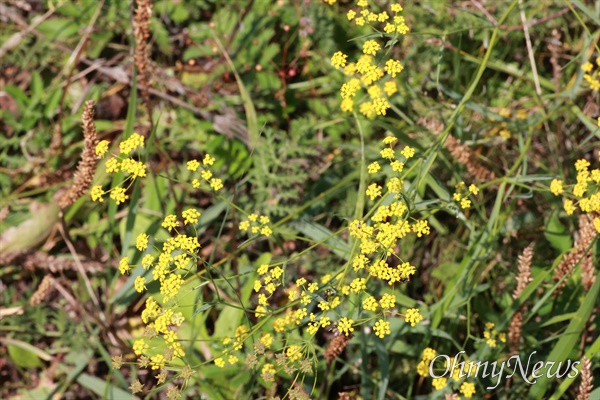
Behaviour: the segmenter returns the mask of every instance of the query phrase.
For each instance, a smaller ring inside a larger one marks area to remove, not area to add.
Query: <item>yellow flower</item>
[[[447,378],[434,378],[432,382],[432,385],[436,390],[440,390],[447,386]]]
[[[589,61],[585,63],[581,66],[581,69],[585,72],[589,73],[593,68],[593,64]]]
[[[474,195],[478,195],[479,191],[479,188],[473,184],[471,184],[468,189],[470,193],[472,193]]]
[[[367,40],[363,45],[363,53],[369,55],[375,55],[377,51],[381,49],[381,46],[376,41],[372,40]]]
[[[222,180],[218,178],[212,178],[210,182],[210,186],[216,191],[221,190],[219,189],[223,188]]]
[[[146,177],[146,169],[145,165],[141,162],[129,158],[122,160],[121,169],[126,172],[132,175],[134,179],[137,177]]]
[[[339,51],[334,53],[331,59],[331,64],[336,68],[343,68],[346,64],[346,60],[348,56],[343,53],[343,52]]]
[[[143,276],[139,276],[135,279],[134,283],[134,287],[137,292],[141,293],[144,291],[146,282],[144,277]]]
[[[418,374],[419,375],[425,377],[429,376],[429,362],[424,360],[421,360],[418,364],[416,369]]]
[[[391,96],[398,91],[396,83],[393,81],[387,81],[384,85],[384,90],[389,98],[390,95]]]
[[[419,322],[423,320],[423,318],[418,309],[414,308],[409,308],[411,309],[407,309],[407,312],[405,316],[405,321],[411,325],[413,327]]]
[[[344,67],[343,73],[347,76],[351,76],[355,74],[356,72],[356,68],[357,68],[355,63],[349,63]]]
[[[388,101],[384,98],[377,98],[373,100],[373,107],[377,114],[378,115],[386,115],[387,110],[391,107]]]
[[[301,348],[300,346],[296,345],[292,345],[287,348],[286,353],[287,356],[291,362],[292,362],[296,361],[302,357]]]
[[[369,87],[367,91],[371,99],[374,100],[381,97],[381,88],[378,86],[374,86],[376,85]]]
[[[106,171],[107,173],[118,172],[119,170],[120,165],[118,160],[116,158],[112,158],[106,161]]]
[[[206,154],[203,160],[203,164],[208,166],[212,166],[216,160],[216,159],[209,154]]]
[[[386,159],[390,159],[390,160],[395,158],[394,150],[390,148],[386,148],[380,151],[380,153],[382,158]]]
[[[351,291],[355,293],[359,293],[361,291],[366,289],[366,279],[364,278],[356,278],[350,283]]]
[[[396,296],[391,294],[384,294],[381,299],[380,302],[381,307],[386,310],[394,307],[396,302]]]
[[[350,98],[344,98],[340,104],[340,109],[345,112],[352,112],[353,110],[354,101]]]
[[[415,152],[416,151],[412,148],[408,146],[404,146],[406,147],[401,151],[401,153],[404,157],[408,159],[414,156]]]
[[[204,180],[209,181],[212,177],[213,176],[211,171],[209,170],[204,170],[201,172],[201,176]]]
[[[374,183],[369,186],[366,191],[366,195],[373,201],[376,197],[380,197],[382,193],[382,191],[381,193],[382,187]]]
[[[262,374],[273,374],[273,376],[276,372],[275,368],[274,368],[273,364],[268,363],[264,365],[262,369]]]
[[[167,215],[161,225],[164,228],[168,229],[169,233],[173,228],[177,228],[178,224],[176,215]]]
[[[339,320],[337,327],[338,331],[346,336],[349,336],[354,330],[355,329],[351,326],[354,322],[354,320],[344,317]]]
[[[353,10],[349,10],[347,14],[347,19],[351,21],[352,20],[353,20],[356,15],[356,12]]]
[[[146,270],[149,269],[154,261],[154,257],[150,254],[146,254],[142,260],[142,265]]]
[[[476,393],[475,386],[473,383],[467,382],[463,382],[460,387],[460,393],[462,393],[466,398],[470,398]]]
[[[370,119],[374,118],[376,114],[375,108],[371,102],[363,102],[360,106],[359,110],[361,114]]]
[[[463,198],[460,204],[462,209],[466,209],[470,208],[471,204],[471,201],[469,199]]]
[[[376,311],[378,304],[376,300],[373,296],[370,296],[363,300],[362,307],[363,305],[363,309],[370,311]]]
[[[220,357],[214,360],[215,365],[221,368],[223,368],[225,365],[225,361]]]
[[[575,167],[577,171],[580,171],[587,170],[587,169],[590,165],[590,164],[587,160],[583,159],[580,159],[575,162]]]
[[[262,337],[260,339],[261,343],[267,348],[270,348],[274,340],[273,336],[270,333],[266,332],[267,333],[263,333]]]
[[[257,273],[262,276],[266,274],[267,273],[269,268],[268,264],[263,264],[258,268]]]
[[[247,231],[250,227],[250,222],[248,221],[241,221],[239,225],[239,229],[242,231]]]
[[[142,355],[145,351],[149,349],[149,345],[146,343],[144,339],[139,339],[135,341],[133,346],[133,350],[136,355]]]
[[[111,199],[115,200],[115,201],[117,205],[121,203],[125,202],[125,200],[129,198],[129,196],[125,194],[125,189],[120,187],[116,187],[112,189],[110,196]]]
[[[129,154],[138,147],[144,147],[144,137],[137,133],[133,133],[129,138],[121,142],[119,146],[121,154]]]
[[[156,370],[163,369],[166,363],[166,361],[165,357],[161,354],[157,354],[157,355],[151,357],[151,366],[152,370]]]
[[[126,274],[130,269],[128,257],[124,257],[124,258],[120,260],[119,265],[119,270],[121,274]]]
[[[375,334],[380,338],[384,338],[386,334],[390,334],[391,333],[390,326],[390,322],[381,319],[376,322],[376,323],[374,327]]]
[[[357,92],[360,88],[360,80],[356,79],[357,78],[352,78],[341,86],[340,91],[341,97],[344,99],[348,99],[355,96]]]
[[[401,5],[399,4],[392,4],[391,7],[390,7],[393,12],[397,13],[402,11],[403,9]]]
[[[190,171],[196,171],[200,165],[200,164],[195,158],[194,160],[188,161],[187,164],[187,169]]]
[[[384,22],[389,19],[389,14],[388,16],[387,12],[383,11],[377,15],[377,18],[378,22]]]
[[[194,224],[198,223],[198,216],[199,218],[202,214],[195,209],[188,209],[182,212],[182,216],[184,219],[184,224],[186,224],[190,223]]]
[[[106,140],[102,140],[96,145],[95,152],[97,156],[102,157],[103,157],[108,150],[108,148],[109,142]]]
[[[558,179],[553,179],[550,185],[550,190],[554,195],[558,195],[562,193],[563,193],[563,181]]]
[[[394,161],[390,164],[394,172],[398,172],[399,173],[403,171],[404,163],[401,162],[396,160],[397,161]]]
[[[594,218],[593,225],[599,234],[600,234],[600,217]]]
[[[573,203],[573,201],[569,199],[570,200],[565,200],[564,205],[564,209],[568,215],[572,215],[576,209],[576,208]]]
[[[106,193],[103,190],[101,185],[95,185],[97,186],[93,186],[90,194],[93,201],[103,202],[104,200],[102,196]]]
[[[387,73],[393,77],[394,77],[404,69],[402,65],[399,61],[390,59],[391,60],[386,61],[385,68],[384,68]]]
[[[422,356],[422,360],[429,361],[433,360],[433,359],[436,355],[437,354],[435,350],[431,348],[427,348],[423,351]]]
[[[139,251],[143,251],[147,249],[148,243],[149,235],[145,234],[146,233],[142,233],[137,236],[136,241],[136,247]]]

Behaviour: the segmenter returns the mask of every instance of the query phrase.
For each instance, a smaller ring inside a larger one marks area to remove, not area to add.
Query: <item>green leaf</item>
[[[4,338],[0,340],[7,345],[9,355],[12,360],[17,366],[25,368],[41,367],[43,364],[40,359],[40,358],[50,362],[51,357],[47,353],[28,343],[18,340],[10,338]]]
[[[83,372],[77,379],[77,383],[90,390],[100,398],[111,400],[137,400],[137,397],[126,391],[114,386],[110,383],[102,379],[97,378]]]
[[[572,248],[572,242],[571,235],[567,228],[561,223],[557,216],[557,212],[554,212],[547,221],[545,226],[544,235],[546,238],[555,249],[562,253]]]
[[[332,233],[330,230],[319,224],[301,221],[293,224],[293,227],[310,239],[316,243],[320,243],[327,246],[336,255],[346,260],[350,257],[351,252],[351,248],[350,244],[336,236],[336,233]]]
[[[598,295],[600,292],[600,279],[596,279],[594,284],[587,293],[581,305],[571,320],[567,328],[558,341],[547,358],[547,361],[556,363],[565,362],[570,355],[577,354],[577,350],[582,336],[583,330],[586,329],[587,322],[598,300]],[[529,394],[529,399],[539,399],[543,398],[551,382],[547,375],[549,365],[545,365],[539,372],[542,376],[537,380],[536,384],[532,385]]]

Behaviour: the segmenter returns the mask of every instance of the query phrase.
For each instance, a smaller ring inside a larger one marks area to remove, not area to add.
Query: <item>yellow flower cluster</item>
[[[331,319],[324,314],[328,311],[332,311],[341,304],[340,296],[328,296],[326,300],[318,294],[320,290],[326,293],[317,282],[308,283],[306,278],[300,278],[296,280],[294,287],[288,289],[288,298],[290,302],[298,302],[301,307],[295,310],[288,308],[284,316],[277,318],[274,322],[273,326],[276,332],[280,332],[297,327],[304,322],[302,320],[308,316],[308,325],[307,330],[311,335],[315,335],[320,328],[325,328],[331,324]],[[313,313],[307,314],[307,306],[314,302],[322,312],[319,318]],[[265,274],[269,266],[263,265],[258,271],[259,275]],[[321,283],[325,284],[329,282],[330,275],[326,275],[321,279]],[[259,303],[267,298],[259,296]],[[281,270],[276,272],[279,275],[284,272]],[[255,281],[255,289],[257,284]]]
[[[253,213],[248,215],[247,219],[239,223],[239,230],[246,232],[248,231],[254,235],[259,234],[269,237],[273,233],[269,225],[271,221],[268,216],[260,216],[259,213]]]
[[[423,320],[423,318],[418,309],[414,308],[408,308],[405,317],[406,322],[410,324],[413,327],[418,323]]]
[[[386,281],[391,285],[396,282],[408,280],[410,276],[414,274],[415,268],[405,261],[394,268],[390,267],[385,259],[392,255],[399,258],[394,252],[394,248],[398,240],[413,232],[419,237],[429,234],[430,230],[426,220],[416,220],[412,225],[407,221],[408,213],[408,207],[400,196],[402,189],[402,181],[399,176],[390,178],[386,185],[389,193],[394,194],[394,201],[388,205],[379,206],[371,218],[373,225],[368,225],[365,221],[354,220],[349,227],[350,236],[360,240],[360,254],[354,258],[353,265],[355,272],[365,268],[370,275]],[[382,158],[390,163],[392,170],[400,174],[404,166],[404,162],[415,155],[414,150],[407,146],[401,151],[404,161],[397,160],[392,146],[397,139],[390,136],[382,141],[388,146],[381,151]],[[383,187],[376,183],[373,183],[367,187],[366,193],[372,200],[382,196]],[[370,165],[369,171],[373,174],[382,169],[377,162]],[[375,256],[375,260],[371,262],[368,256]],[[382,252],[382,257],[377,256],[378,252]]]
[[[498,333],[494,328],[495,324],[488,321],[485,325],[485,329],[483,335],[486,340],[486,342],[490,347],[495,348],[497,344],[497,340],[499,340],[503,343],[506,343],[506,333]]]
[[[161,250],[156,259],[151,250],[142,257],[141,265],[144,270],[151,270],[152,280],[158,282],[163,306],[159,305],[152,295],[146,302],[146,306],[141,315],[143,321],[146,325],[145,334],[146,338],[136,340],[133,346],[134,351],[140,358],[140,365],[149,365],[153,370],[162,369],[175,357],[182,358],[185,354],[177,334],[176,330],[185,320],[181,312],[176,311],[178,306],[176,300],[185,282],[182,275],[188,272],[191,267],[196,265],[200,246],[197,235],[191,236],[180,233],[177,229],[180,225],[175,215],[167,215],[163,221],[162,226],[170,232],[174,231],[175,235],[163,241]],[[182,217],[184,224],[197,223],[201,213],[191,207],[182,212]],[[141,252],[146,252],[149,245],[149,235],[142,233],[136,237],[136,249]],[[147,278],[143,274],[134,279],[134,289],[141,293],[146,290]],[[128,257],[124,257],[119,264],[119,269],[122,274],[128,273],[132,269]],[[159,336],[164,340],[163,352],[156,354],[156,341],[152,339]],[[154,355],[148,358],[149,349]],[[150,340],[154,347],[150,348]]]
[[[596,63],[596,68],[594,71],[594,65],[589,61],[582,65],[581,69],[585,72],[584,78],[589,85],[591,90],[598,91],[600,90],[600,82],[599,78],[600,74],[600,57],[597,57],[595,61]]]
[[[362,310],[377,313],[373,318],[377,320],[373,328],[375,335],[382,338],[390,333],[390,324],[385,318],[387,313],[395,314],[396,297],[392,294],[384,294],[379,301],[375,297],[368,294],[367,283],[371,278],[376,278],[391,285],[409,280],[417,269],[408,262],[402,261],[395,251],[398,241],[412,233],[419,237],[431,233],[427,220],[415,220],[413,224],[408,221],[409,212],[405,197],[401,196],[403,182],[400,178],[405,163],[415,155],[415,150],[406,145],[397,156],[393,145],[398,141],[394,136],[388,136],[383,141],[384,147],[380,153],[382,161],[375,161],[368,166],[368,171],[372,176],[382,170],[380,162],[388,163],[398,175],[391,178],[382,186],[374,182],[367,187],[366,194],[373,200],[382,196],[384,185],[387,189],[387,193],[392,195],[392,203],[378,206],[369,221],[353,220],[348,228],[351,237],[358,239],[360,252],[352,260],[353,271],[359,276],[354,277],[348,285],[342,286],[341,291],[344,296],[353,293],[366,293],[367,297],[362,300]],[[418,309],[408,309],[404,319],[413,327],[423,319]]]
[[[163,221],[162,226],[170,231],[174,229],[177,235],[164,241],[161,252],[157,261],[151,253],[146,254],[142,260],[142,265],[145,270],[152,269],[153,279],[159,282],[160,286],[160,293],[164,296],[163,301],[166,303],[177,296],[184,282],[178,270],[187,270],[191,264],[192,259],[195,259],[200,246],[196,236],[192,237],[177,232],[178,223],[175,215],[167,215]],[[140,233],[136,239],[136,247],[138,251],[144,251],[148,248],[149,236],[144,233]],[[143,276],[138,276],[134,282],[134,286],[137,291],[141,293],[145,290],[146,278]],[[201,215],[196,209],[189,209],[183,212],[183,216],[188,222],[192,215],[194,222]],[[123,275],[130,271],[130,267],[128,257],[124,257],[120,262],[119,269]]]
[[[381,24],[380,28],[386,33],[390,35],[394,33],[404,35],[409,32],[409,27],[406,25],[405,18],[398,14],[404,10],[400,4],[392,4],[390,7],[391,12],[394,14],[392,18],[387,11],[382,11],[378,13],[373,11],[369,5],[369,0],[358,0],[357,5],[360,9],[348,11],[347,16],[348,20],[353,21],[357,26],[374,25],[373,23],[377,23]]]
[[[254,281],[254,291],[258,293],[258,305],[255,310],[256,318],[266,317],[267,313],[268,300],[272,297],[276,290],[282,283],[281,279],[284,271],[279,265],[269,270],[269,265],[263,264],[258,268],[257,272],[260,277]]]
[[[355,62],[347,63],[348,56],[340,51],[334,53],[331,59],[331,64],[337,69],[343,69],[344,74],[350,78],[340,89],[342,100],[340,107],[343,112],[353,112],[355,108],[355,99],[360,91],[364,89],[368,95],[368,99],[361,102],[359,108],[359,112],[368,118],[372,119],[377,115],[385,115],[390,107],[389,98],[399,90],[394,79],[404,68],[400,61],[392,59],[376,59],[378,53],[383,47],[377,40],[369,39],[364,42],[362,49],[363,55]],[[347,18],[359,26],[367,24],[377,31],[383,30],[392,41],[396,41],[398,36],[406,34],[409,29],[405,22],[404,17],[398,15],[403,9],[398,3],[391,6],[393,17],[385,10],[378,13],[372,11],[367,0],[360,0],[356,3],[360,9],[348,11]],[[387,74],[390,79],[383,79]]]
[[[468,196],[475,195],[479,195],[479,188],[473,184],[472,184],[467,188],[464,182],[460,181],[455,187],[456,191],[453,195],[454,201],[458,203],[462,209],[469,209],[471,206],[471,201]]]
[[[215,163],[216,159],[209,154],[206,154],[201,164],[198,160],[194,159],[187,162],[187,170],[193,172],[197,172],[199,168],[201,169],[200,174],[201,179],[208,183],[211,189],[212,189],[216,192],[223,188],[223,184],[221,178],[214,178],[210,167]],[[193,188],[197,189],[201,187],[201,181],[197,178],[193,178],[191,183]]]
[[[436,351],[429,347],[424,350],[422,354],[421,359],[417,366],[417,372],[420,376],[427,377],[429,376],[429,368],[432,361],[436,355]]]
[[[462,378],[475,374],[476,368],[476,363],[469,361],[465,361],[455,365],[449,378],[443,377],[432,379],[432,387],[436,390],[440,390],[446,387],[449,379],[450,379],[458,384]],[[448,370],[450,368],[452,361],[446,360],[446,362],[443,370],[431,364],[437,353],[433,348],[427,348],[422,352],[421,360],[417,366],[417,371],[418,375],[425,377],[431,376],[429,372],[430,366],[436,375],[441,375],[444,370]],[[471,398],[476,392],[475,386],[473,383],[464,381],[460,386],[458,391],[467,398]]]
[[[584,159],[580,159],[575,162],[575,168],[577,172],[576,181],[575,185],[565,185],[564,180],[554,179],[550,184],[550,191],[555,195],[560,195],[566,192],[569,198],[565,198],[564,203],[564,209],[568,215],[572,215],[578,208],[584,213],[596,213],[600,212],[600,168],[590,169],[591,163]],[[600,234],[600,217],[594,218],[594,226]]]
[[[459,390],[461,394],[462,394],[467,398],[471,398],[476,392],[475,386],[473,383],[469,382],[463,382],[461,385]]]
[[[127,139],[122,141],[119,146],[120,152],[119,156],[114,155],[105,162],[106,173],[114,173],[123,172],[129,174],[122,183],[112,188],[107,192],[103,190],[102,185],[96,185],[91,188],[90,194],[93,201],[104,202],[103,196],[110,191],[110,198],[115,201],[117,205],[126,201],[129,197],[126,193],[127,189],[119,186],[129,180],[132,182],[137,178],[146,176],[146,167],[139,159],[135,160],[129,156],[135,149],[144,147],[144,136],[134,133]],[[98,157],[104,157],[108,151],[109,143],[107,140],[101,140],[96,147],[95,152]]]
[[[135,341],[133,347],[134,353],[140,357],[140,364],[144,363],[144,360],[148,360],[148,352],[151,348],[155,354],[158,346],[155,345],[154,337],[159,337],[165,342],[162,346],[162,352],[154,355],[149,358],[149,364],[153,370],[161,369],[174,358],[181,358],[185,356],[185,352],[179,340],[176,330],[186,320],[180,312],[175,312],[172,308],[160,306],[151,295],[146,301],[145,307],[141,315],[142,320],[146,326],[145,337]],[[151,340],[153,344],[152,349],[150,345]]]

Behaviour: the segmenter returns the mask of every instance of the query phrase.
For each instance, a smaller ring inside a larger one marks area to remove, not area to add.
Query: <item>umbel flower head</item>
[[[375,12],[366,0],[357,1],[358,9],[347,12],[347,18],[358,26],[368,25],[378,32],[383,31],[389,37],[380,42],[374,39],[367,39],[362,46],[362,55],[354,62],[348,62],[349,56],[340,51],[335,52],[331,58],[331,65],[337,69],[343,69],[343,73],[350,79],[342,85],[340,92],[342,99],[340,107],[343,112],[353,112],[355,108],[355,99],[360,92],[364,91],[369,95],[358,104],[358,112],[371,119],[379,115],[385,116],[391,107],[389,98],[399,90],[396,85],[395,78],[404,68],[400,61],[379,55],[383,50],[382,43],[387,43],[390,38],[395,42],[398,36],[406,34],[409,29],[400,13],[403,8],[398,4],[392,4],[391,11],[395,14],[391,17],[387,11]]]

